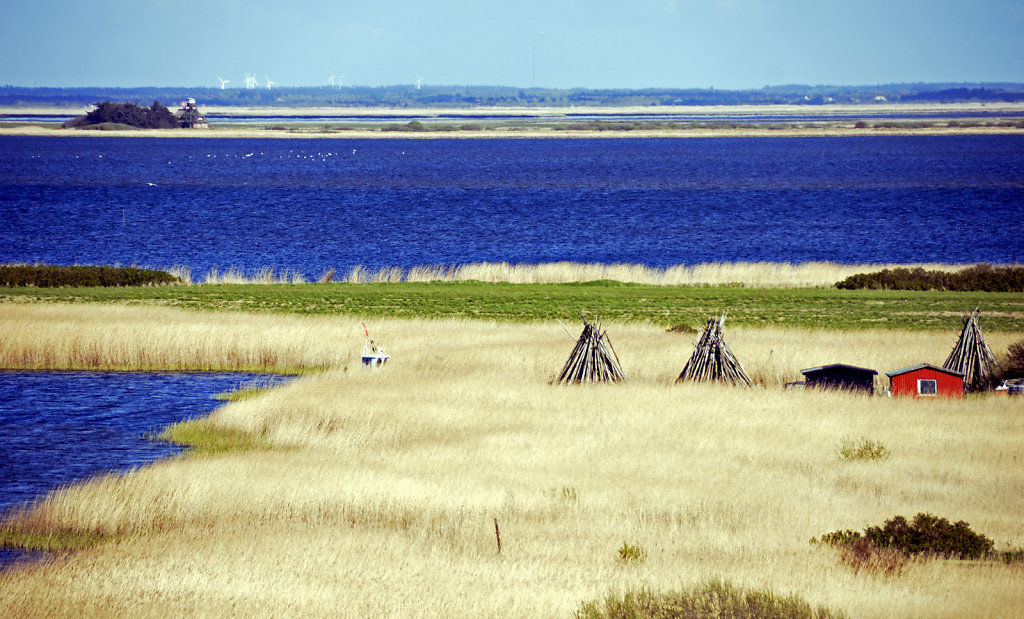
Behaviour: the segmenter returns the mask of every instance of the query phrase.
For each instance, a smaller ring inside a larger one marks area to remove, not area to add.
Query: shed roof
[[[846,364],[830,364],[828,365],[820,366],[801,370],[801,373],[805,375],[831,370],[841,369],[851,371],[857,373],[863,373],[872,375],[876,375],[878,372],[874,370]]]
[[[936,371],[963,378],[964,374],[957,371],[926,363],[918,364],[895,370],[886,373],[887,376],[892,377],[927,368]]]

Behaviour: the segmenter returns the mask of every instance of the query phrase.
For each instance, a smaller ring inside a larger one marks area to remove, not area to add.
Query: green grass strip
[[[0,288],[0,302],[122,303],[172,306],[198,310],[264,312],[312,315],[353,315],[361,317],[456,318],[521,322],[573,319],[582,313],[605,322],[646,322],[667,327],[678,325],[698,326],[704,318],[728,312],[729,325],[757,327],[775,326],[832,329],[864,329],[959,330],[962,315],[980,306],[985,330],[1024,331],[1024,294],[983,292],[852,290],[828,288],[756,289],[736,287],[676,287],[606,282],[559,284],[521,284],[462,282],[358,284],[337,283],[252,285],[241,284],[114,288],[70,288],[44,289]]]

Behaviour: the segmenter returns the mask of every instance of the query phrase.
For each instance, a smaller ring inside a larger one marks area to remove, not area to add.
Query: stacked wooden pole
[[[983,338],[979,324],[979,312],[976,307],[970,315],[964,318],[964,325],[958,340],[942,367],[946,369],[962,373],[964,378],[964,391],[969,392],[974,392],[986,390],[993,387],[998,373],[999,365],[993,353]]]
[[[751,381],[738,361],[724,341],[724,329],[725,313],[718,319],[709,319],[695,346],[694,351],[676,381],[678,383],[688,380],[698,382],[715,381],[752,386]]]
[[[606,332],[602,332],[599,325],[590,323],[583,319],[584,328],[578,339],[575,347],[557,379],[556,383],[609,382],[624,381],[626,377]]]

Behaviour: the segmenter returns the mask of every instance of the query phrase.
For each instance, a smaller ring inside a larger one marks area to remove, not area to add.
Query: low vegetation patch
[[[232,402],[252,399],[269,392],[274,389],[281,386],[285,382],[279,376],[270,376],[252,380],[240,385],[235,389],[231,391],[215,394],[214,399],[219,401]]]
[[[111,539],[111,537],[92,532],[81,532],[61,530],[23,531],[9,524],[5,524],[0,527],[0,548],[45,552],[64,552],[82,549],[98,545]]]
[[[242,452],[262,448],[266,444],[260,436],[244,431],[213,426],[206,418],[202,418],[175,423],[159,434],[156,438],[173,442],[188,447],[188,453],[208,455],[232,452]]]
[[[826,534],[817,539],[812,539],[812,543],[829,545],[840,549],[842,561],[857,571],[864,570],[898,576],[909,558],[914,557],[971,560],[1001,560],[1009,563],[1020,561],[1024,553],[1020,550],[996,552],[992,540],[982,534],[974,532],[966,521],[951,523],[946,519],[927,513],[918,513],[911,522],[902,516],[896,516],[879,526],[868,526],[863,533],[850,530],[841,530]]]
[[[994,266],[987,264],[978,264],[959,271],[927,270],[921,267],[884,269],[878,272],[853,275],[835,284],[838,289],[858,290],[862,289],[887,290],[913,290],[1011,292],[1024,292],[1024,266]]]
[[[864,460],[868,461],[875,460],[885,460],[890,456],[890,452],[882,443],[865,438],[856,439],[844,438],[841,443],[839,449],[840,458],[847,461]]]
[[[91,266],[20,265],[0,265],[0,287],[34,287],[41,288],[64,287],[111,287],[138,286],[162,284],[181,284],[181,280],[167,272],[133,267]]]
[[[624,541],[623,544],[618,551],[619,559],[622,563],[631,564],[638,564],[646,561],[647,555],[647,551],[639,545],[631,545]]]
[[[576,619],[651,618],[713,619],[774,619],[824,619],[845,617],[845,614],[822,607],[814,607],[796,595],[780,596],[770,591],[756,590],[744,590],[726,581],[712,580],[687,590],[658,594],[646,589],[609,595],[603,601],[582,603],[575,614]]]

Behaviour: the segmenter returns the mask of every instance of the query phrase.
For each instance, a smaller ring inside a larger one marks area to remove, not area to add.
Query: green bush
[[[897,516],[887,521],[880,527],[874,526],[866,528],[863,534],[851,530],[837,531],[823,535],[820,539],[812,541],[842,548],[855,546],[867,542],[872,548],[895,550],[907,556],[922,555],[961,559],[981,559],[994,555],[994,544],[990,539],[971,530],[968,523],[961,521],[952,524],[946,519],[926,513],[918,513],[910,523],[902,516]]]
[[[619,556],[619,560],[624,563],[643,563],[647,557],[647,552],[641,546],[634,546],[624,542],[622,547],[618,550]]]
[[[182,284],[180,279],[164,271],[144,269],[133,267],[89,266],[20,265],[0,265],[0,287],[37,287],[42,288],[65,287],[103,287],[138,286],[160,284]]]
[[[883,460],[888,458],[890,454],[889,450],[882,444],[866,438],[862,438],[856,441],[845,437],[840,444],[839,453],[842,460]]]
[[[1020,378],[1024,377],[1024,339],[1008,346],[1005,362],[1001,364],[1004,369],[1004,378]]]
[[[1016,266],[994,267],[988,264],[978,264],[957,272],[931,271],[920,268],[906,268],[884,269],[879,272],[853,275],[835,284],[835,288],[844,289],[927,290],[967,292],[972,291],[1003,292],[1024,292],[1024,267]]]
[[[846,617],[842,612],[835,612],[823,607],[814,608],[796,595],[782,597],[768,591],[745,591],[726,581],[711,580],[684,591],[675,591],[663,594],[656,594],[647,589],[627,592],[621,595],[610,595],[602,602],[588,602],[580,605],[574,616],[579,619],[648,618],[715,619],[825,619]]]

